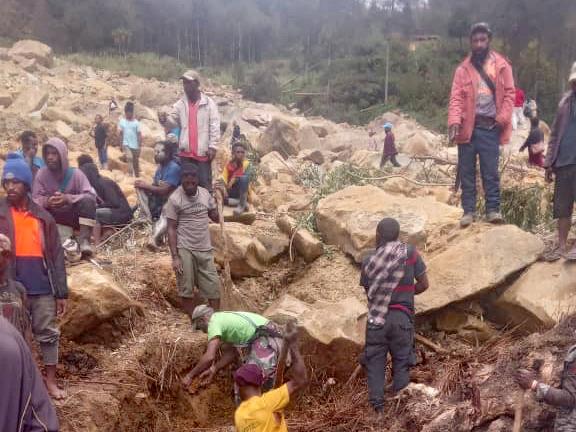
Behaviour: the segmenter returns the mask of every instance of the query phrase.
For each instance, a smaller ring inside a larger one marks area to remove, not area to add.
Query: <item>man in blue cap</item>
[[[56,400],[66,397],[64,391],[57,386],[56,373],[60,333],[56,321],[57,315],[62,315],[65,311],[68,294],[64,255],[55,221],[49,213],[35,203],[29,196],[32,185],[32,172],[25,160],[19,154],[8,154],[2,176],[2,184],[7,196],[0,200],[0,232],[9,238],[13,249],[10,273],[12,277],[23,285],[26,289],[33,333],[39,345],[46,371],[46,385],[49,392]]]
[[[383,152],[380,167],[382,169],[389,159],[395,168],[401,166],[398,162],[396,158],[398,152],[395,145],[395,137],[392,131],[392,124],[387,122],[384,126],[386,136],[384,142]]]

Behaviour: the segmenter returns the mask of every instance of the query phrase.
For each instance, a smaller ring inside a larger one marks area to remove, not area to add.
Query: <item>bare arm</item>
[[[219,223],[219,213],[217,208],[211,210],[209,210],[208,213],[209,218],[215,223]]]
[[[226,367],[236,360],[237,356],[237,352],[234,347],[228,344],[222,344],[222,354],[220,358],[214,365],[215,373],[222,369]]]
[[[423,273],[423,274],[417,277],[416,278],[417,283],[416,284],[415,294],[417,295],[422,293],[426,291],[429,287],[429,282],[428,278],[427,273]]]
[[[177,221],[169,218],[168,217],[167,222],[168,244],[172,258],[179,257],[177,247]]]
[[[214,338],[209,341],[207,348],[205,352],[200,359],[194,368],[190,371],[189,375],[188,375],[190,379],[193,379],[212,366],[216,356],[217,351],[220,345],[220,338]]]
[[[172,185],[168,183],[164,182],[160,182],[160,185],[157,186],[139,181],[136,185],[138,188],[152,193],[156,195],[165,197],[170,195],[176,188]]]
[[[298,343],[297,339],[292,343],[290,343],[290,351],[293,363],[291,370],[291,380],[287,382],[287,385],[290,396],[291,395],[298,391],[302,389],[308,384],[308,380],[306,367],[302,356],[299,350]]]

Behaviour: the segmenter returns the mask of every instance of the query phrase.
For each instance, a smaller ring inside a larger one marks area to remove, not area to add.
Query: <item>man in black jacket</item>
[[[13,258],[10,270],[13,278],[26,287],[33,332],[41,350],[46,372],[46,385],[49,392],[56,400],[66,397],[64,391],[58,387],[56,380],[56,368],[58,361],[59,331],[56,321],[57,315],[64,315],[68,294],[64,256],[56,224],[52,216],[29,198],[32,181],[32,172],[22,157],[15,154],[8,154],[1,181],[8,198],[0,199],[0,232],[9,237],[13,248]]]
[[[132,218],[132,210],[124,194],[118,184],[111,179],[101,176],[99,171],[91,156],[84,154],[78,157],[78,167],[84,173],[97,195],[96,224],[93,231],[94,243],[96,246],[100,243],[102,232],[102,227],[119,226],[128,224]]]

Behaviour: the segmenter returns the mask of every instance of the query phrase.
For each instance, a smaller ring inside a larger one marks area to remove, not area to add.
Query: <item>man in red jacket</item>
[[[473,26],[470,33],[471,53],[457,68],[454,76],[449,106],[448,122],[450,143],[458,143],[458,173],[462,187],[462,205],[464,213],[460,223],[463,228],[473,223],[476,217],[476,159],[479,158],[486,204],[486,217],[490,223],[503,223],[503,218],[500,212],[499,146],[509,142],[512,130],[511,120],[515,99],[515,87],[511,65],[505,57],[491,49],[492,31],[486,23],[480,23]]]

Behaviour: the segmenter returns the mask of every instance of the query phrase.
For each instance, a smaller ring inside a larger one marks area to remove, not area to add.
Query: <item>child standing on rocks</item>
[[[139,160],[142,138],[141,129],[139,121],[134,118],[134,102],[127,102],[125,106],[125,117],[121,119],[119,123],[120,135],[120,139],[124,153],[128,162],[131,176],[140,177]]]

